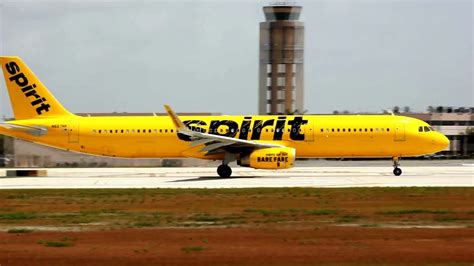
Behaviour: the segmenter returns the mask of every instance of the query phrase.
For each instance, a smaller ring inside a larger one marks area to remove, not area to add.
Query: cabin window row
[[[127,129],[119,129],[111,130],[103,129],[105,130],[97,129],[99,130],[93,129],[92,132],[101,134],[102,133],[148,133],[174,133],[173,129]],[[355,128],[351,129],[352,128],[330,128],[332,129],[327,128],[325,129],[321,128],[319,132],[380,132],[385,132],[383,131],[389,132],[390,130],[389,128],[383,129],[385,128],[358,128],[360,129]],[[239,129],[235,130],[233,129],[217,129],[208,131],[210,134],[215,133],[230,133],[239,132]],[[284,129],[262,129],[258,128],[254,130],[259,133],[264,132],[262,131],[269,132],[284,132]],[[246,134],[246,132],[250,133],[253,131],[250,129],[242,129],[241,132]],[[196,131],[201,131],[201,128],[191,127],[191,130]],[[423,133],[423,127],[420,127],[419,131]],[[300,128],[298,133],[302,133],[303,130]],[[286,131],[291,132],[290,127]],[[293,129],[293,133],[297,131],[296,129]],[[430,129],[427,130],[430,131]]]
[[[388,128],[357,128],[359,129],[355,128],[333,128],[330,129],[328,128],[325,129],[320,129],[321,132],[385,132],[383,131],[388,132],[391,130]]]
[[[122,129],[118,130],[118,129],[113,130],[107,129],[93,129],[92,132],[95,133],[103,134],[110,133],[115,133],[119,134],[128,133],[172,133],[175,131],[172,129],[147,129]]]

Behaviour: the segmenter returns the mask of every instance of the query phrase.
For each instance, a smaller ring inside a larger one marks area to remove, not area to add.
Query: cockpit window
[[[424,126],[424,132],[429,132],[430,130],[431,129],[427,126]]]
[[[421,125],[418,129],[419,132],[423,132],[423,127]]]

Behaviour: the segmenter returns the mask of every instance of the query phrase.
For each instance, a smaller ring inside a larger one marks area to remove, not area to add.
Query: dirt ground
[[[125,190],[5,190],[0,192],[0,265],[129,265],[138,263],[142,265],[312,265],[319,264],[342,265],[472,265],[474,259],[474,188],[388,188],[320,189],[238,189],[204,190],[131,189]]]

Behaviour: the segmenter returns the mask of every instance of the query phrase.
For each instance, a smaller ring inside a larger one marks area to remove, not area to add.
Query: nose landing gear
[[[393,164],[394,168],[393,173],[395,176],[400,176],[402,174],[402,170],[399,167],[400,164],[399,163],[400,158],[398,157],[393,157],[392,160],[393,160]]]

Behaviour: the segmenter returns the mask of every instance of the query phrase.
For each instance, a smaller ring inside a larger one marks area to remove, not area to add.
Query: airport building
[[[291,114],[304,112],[304,23],[298,20],[302,10],[302,6],[297,6],[285,4],[281,5],[264,6],[263,9],[266,21],[260,23],[259,65],[259,114]]]

